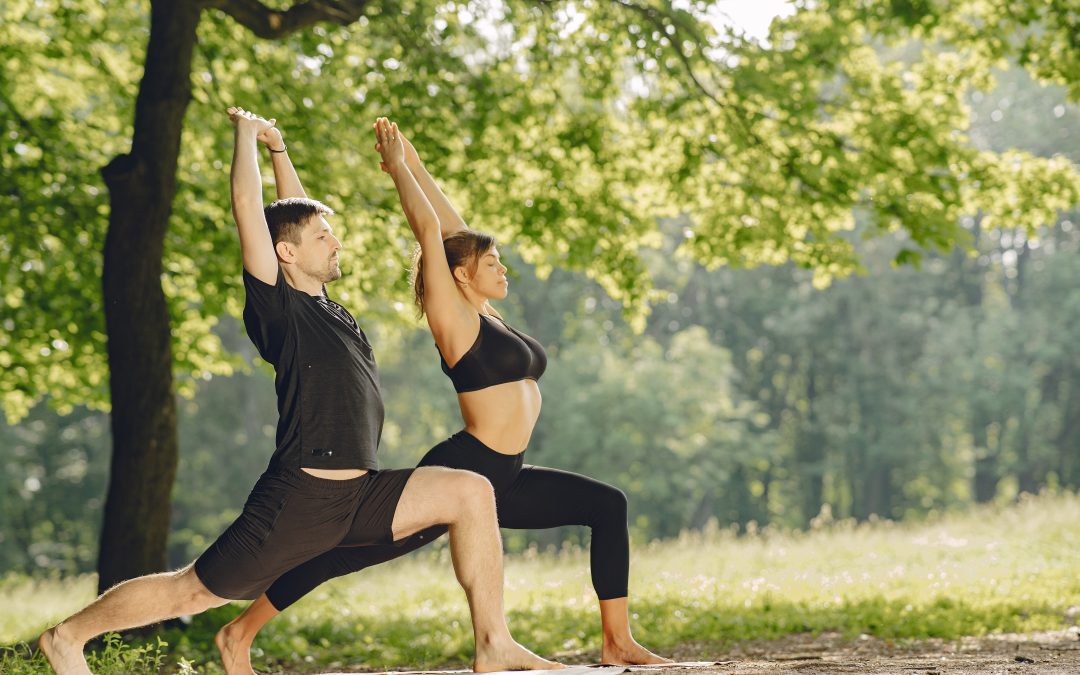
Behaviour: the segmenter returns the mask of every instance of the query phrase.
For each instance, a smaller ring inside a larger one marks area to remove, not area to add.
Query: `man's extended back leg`
[[[96,636],[109,631],[119,631],[146,625],[185,614],[195,614],[227,603],[229,600],[218,597],[205,588],[190,565],[178,571],[145,576],[123,582],[106,591],[94,602],[73,616],[45,632],[39,640],[39,645],[58,675],[85,675],[89,673],[82,651],[87,641]]]

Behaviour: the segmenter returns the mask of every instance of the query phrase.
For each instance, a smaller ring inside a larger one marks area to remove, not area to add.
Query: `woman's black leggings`
[[[487,477],[494,487],[499,525],[511,529],[542,529],[571,525],[585,525],[592,529],[590,558],[592,582],[599,599],[604,600],[625,597],[628,591],[629,551],[626,498],[619,489],[579,474],[522,464],[524,454],[508,455],[496,452],[463,430],[431,449],[417,466],[442,466],[473,471]],[[447,531],[445,524],[426,529],[388,545],[335,548],[280,576],[266,592],[275,609],[283,610],[325,581],[400,557],[429,543]]]

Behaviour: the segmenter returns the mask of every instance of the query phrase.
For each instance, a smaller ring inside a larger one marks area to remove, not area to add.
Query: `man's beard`
[[[324,274],[324,278],[322,279],[322,283],[328,283],[339,279],[342,275],[340,267],[338,263],[334,262],[329,264]]]
[[[325,284],[339,279],[342,275],[338,261],[328,262],[323,268],[312,269],[301,265],[300,270],[312,278],[315,279],[320,283]]]

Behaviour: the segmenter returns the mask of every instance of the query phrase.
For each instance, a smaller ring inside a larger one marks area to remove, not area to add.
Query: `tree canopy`
[[[232,132],[221,111],[233,102],[278,118],[308,190],[340,211],[349,271],[337,293],[353,306],[386,317],[410,315],[403,275],[410,246],[391,191],[374,158],[368,124],[378,114],[397,118],[474,226],[492,231],[543,272],[559,265],[586,271],[635,316],[643,316],[653,298],[641,251],[659,246],[658,218],[685,217],[684,240],[678,251],[708,266],[792,262],[815,270],[819,283],[860,268],[851,240],[856,215],[865,214],[873,234],[901,230],[908,242],[896,255],[900,263],[966,239],[960,217],[975,214],[1035,228],[1079,200],[1080,180],[1068,160],[978,149],[969,142],[966,91],[992,86],[991,68],[1013,57],[1041,79],[1065,83],[1079,96],[1075,17],[1058,3],[826,2],[801,5],[791,16],[775,20],[765,43],[708,20],[708,3],[433,3],[421,1],[367,3],[359,19],[345,26],[321,23],[277,41],[261,40],[217,8],[203,13],[193,65],[193,94],[181,148],[177,194],[165,244],[163,282],[171,315],[175,370],[181,391],[208,374],[228,373],[240,362],[224,351],[212,329],[221,315],[240,311],[237,245],[228,213],[227,174]],[[99,169],[129,143],[134,98],[148,34],[146,2],[15,0],[4,5],[0,49],[7,76],[0,83],[0,129],[5,140],[0,195],[0,259],[4,272],[0,311],[0,391],[10,420],[45,396],[62,409],[74,404],[109,405],[99,277],[108,208]]]

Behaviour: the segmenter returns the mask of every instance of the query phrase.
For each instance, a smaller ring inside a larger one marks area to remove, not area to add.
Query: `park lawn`
[[[1080,604],[1080,496],[1044,496],[1005,507],[987,507],[922,523],[836,523],[807,533],[764,531],[742,536],[718,529],[634,548],[630,603],[636,637],[658,651],[705,658],[733,641],[777,638],[794,633],[836,631],[852,636],[864,634],[897,640],[1064,628],[1068,609]],[[448,667],[470,662],[472,638],[464,596],[455,583],[446,546],[324,585],[267,626],[256,643],[254,663],[261,672],[311,672],[329,668],[364,670]],[[506,600],[509,623],[516,638],[539,653],[573,662],[596,661],[599,647],[599,616],[589,580],[587,551],[568,549],[558,552],[528,552],[506,558]],[[0,672],[13,675],[42,672],[42,662],[28,659],[27,642],[47,626],[91,601],[95,578],[86,577],[33,581],[11,577],[0,582],[0,644],[14,645],[0,654]],[[95,673],[174,672],[221,673],[211,641],[216,628],[240,612],[241,602],[192,618],[183,629],[171,628],[127,642],[113,639],[95,651]]]

